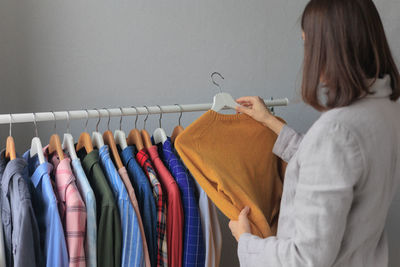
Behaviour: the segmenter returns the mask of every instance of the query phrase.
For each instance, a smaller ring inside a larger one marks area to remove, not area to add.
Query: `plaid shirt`
[[[61,220],[63,224],[68,249],[69,259],[69,267],[73,266],[82,267],[86,266],[85,249],[84,243],[86,232],[86,219],[87,221],[86,207],[80,195],[75,183],[76,179],[72,171],[69,158],[65,156],[65,157],[61,162],[55,153],[51,158],[51,162],[54,167],[53,172],[59,203],[59,211]]]
[[[157,244],[158,248],[157,259],[157,266],[168,266],[168,253],[167,249],[166,220],[167,215],[166,200],[164,195],[162,189],[161,185],[157,179],[156,173],[147,153],[143,149],[136,154],[136,158],[138,162],[143,169],[145,173],[149,179],[153,189],[153,194],[155,198],[156,202],[157,212]]]
[[[185,168],[178,158],[175,154],[169,136],[166,141],[158,147],[163,160],[173,176],[174,176],[182,194],[182,202],[184,210],[184,223],[183,246],[183,266],[204,266],[205,262],[205,248],[202,228],[200,216],[199,207],[196,196],[196,187],[192,177],[189,176]]]

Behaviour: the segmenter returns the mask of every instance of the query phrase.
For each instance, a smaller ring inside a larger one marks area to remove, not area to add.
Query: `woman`
[[[305,56],[303,68],[302,97],[305,102],[323,113],[303,137],[273,117],[258,97],[244,97],[237,100],[242,106],[236,110],[241,113],[245,113],[272,129],[278,136],[273,152],[288,163],[285,176],[277,236],[262,239],[251,234],[247,216],[250,211],[247,207],[242,210],[238,221],[231,221],[229,225],[233,234],[238,241],[238,253],[241,266],[328,266],[375,267],[388,266],[388,246],[384,228],[389,207],[396,192],[400,179],[400,139],[400,104],[396,102],[400,95],[400,78],[389,48],[382,24],[377,9],[371,0],[310,0],[302,16],[302,24]]]

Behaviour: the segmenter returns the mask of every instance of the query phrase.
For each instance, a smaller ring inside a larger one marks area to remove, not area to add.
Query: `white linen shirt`
[[[274,267],[307,266],[326,267],[324,266],[379,267],[388,266],[388,246],[385,228],[385,222],[389,208],[398,188],[400,175],[400,104],[389,99],[391,92],[390,77],[386,76],[374,83],[370,89],[376,93],[357,101],[349,106],[337,108],[324,112],[303,137],[285,125],[276,142],[273,152],[288,163],[285,175],[277,235],[263,239],[249,234],[244,234],[239,238],[238,253],[241,266],[269,266]]]

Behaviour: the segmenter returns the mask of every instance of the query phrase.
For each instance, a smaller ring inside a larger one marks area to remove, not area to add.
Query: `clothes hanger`
[[[158,106],[160,110],[159,126],[160,127],[156,129],[153,134],[153,139],[155,144],[159,144],[160,143],[164,144],[167,139],[167,136],[164,129],[162,127],[161,123],[162,119],[163,111],[161,107],[162,106],[156,105]]]
[[[62,146],[63,150],[66,150],[68,153],[71,160],[72,161],[76,159],[77,159],[77,157],[74,145],[74,141],[73,137],[70,132],[70,114],[68,110],[67,112],[67,133],[64,134]]]
[[[147,111],[147,115],[144,121],[144,126],[142,130],[141,129],[141,134],[144,145],[147,148],[149,148],[153,146],[151,139],[151,138],[145,127],[146,127],[146,123],[150,112],[147,106],[143,106],[145,107]]]
[[[110,122],[110,113],[108,109],[104,109],[108,112],[108,120],[107,127],[107,131],[104,132],[103,137],[105,144],[107,144],[109,147],[111,151],[111,154],[113,158],[115,163],[118,170],[124,167],[124,166],[119,155],[116,144],[114,139],[113,134],[110,130],[109,124]]]
[[[62,148],[60,139],[58,134],[56,134],[56,117],[54,112],[52,110],[52,112],[54,119],[54,133],[55,134],[51,135],[48,148],[49,154],[56,152],[60,161],[64,159],[64,154]]]
[[[16,159],[16,153],[15,144],[14,140],[12,136],[12,116],[10,113],[10,119],[9,136],[7,137],[6,144],[6,148],[5,157],[10,159],[9,160],[11,161],[15,159]]]
[[[182,107],[178,104],[174,104],[177,105],[180,109],[181,110],[180,115],[178,121],[178,126],[175,127],[173,131],[171,137],[171,141],[173,145],[178,135],[184,131],[184,129],[181,125],[181,119],[183,111]]]
[[[35,130],[35,137],[32,139],[30,151],[30,157],[32,157],[36,155],[38,156],[39,163],[41,164],[45,163],[45,158],[43,152],[43,148],[40,140],[38,136],[38,132],[36,119],[36,115],[35,113],[31,113],[33,114]]]
[[[88,132],[87,131],[87,127],[89,118],[89,114],[87,108],[86,111],[86,122],[84,130],[84,132],[82,132],[78,140],[77,146],[76,147],[76,151],[78,151],[83,148],[85,148],[87,154],[88,154],[93,151],[93,146],[91,138]]]
[[[122,123],[123,115],[123,110],[120,106],[119,110],[120,108],[121,115],[120,119],[119,130],[116,130],[114,133],[114,135],[115,143],[120,146],[123,151],[128,145],[127,146],[126,136],[124,131],[122,131]]]
[[[137,128],[138,112],[137,108],[132,106],[132,108],[135,108],[136,112],[135,128],[131,130],[128,136],[127,141],[128,145],[130,146],[135,145],[138,151],[142,150],[144,147],[143,141],[140,132]]]
[[[214,81],[214,75],[219,75],[223,80],[224,78],[221,74],[217,72],[212,72],[211,77],[213,84],[217,86],[219,88],[220,92],[221,93],[216,94],[213,99],[213,104],[211,108],[211,110],[218,112],[219,111],[226,107],[233,109],[235,109],[238,105],[231,95],[227,93],[222,92],[220,85]]]
[[[92,139],[93,147],[97,147],[97,149],[101,149],[100,148],[105,145],[104,144],[103,138],[99,131],[98,130],[98,126],[100,122],[101,119],[100,112],[98,109],[94,109],[98,112],[98,120],[96,126],[96,132],[95,130],[92,134]]]

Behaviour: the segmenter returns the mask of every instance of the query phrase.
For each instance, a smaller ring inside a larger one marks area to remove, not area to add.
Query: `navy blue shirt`
[[[183,247],[183,258],[182,265],[183,267],[190,266],[204,266],[205,262],[205,246],[203,236],[199,207],[196,195],[196,187],[192,177],[189,176],[184,166],[174,152],[174,149],[169,137],[163,144],[158,146],[162,159],[175,179],[181,192],[184,211],[184,224]]]
[[[135,148],[132,146],[127,146],[121,153],[121,158],[127,170],[132,184],[134,188],[142,218],[143,225],[147,242],[150,258],[152,267],[157,265],[157,236],[156,232],[157,222],[157,218],[156,207],[152,189],[147,177],[141,168],[136,161],[135,156]]]

